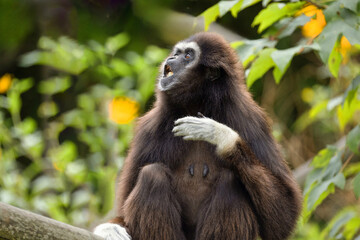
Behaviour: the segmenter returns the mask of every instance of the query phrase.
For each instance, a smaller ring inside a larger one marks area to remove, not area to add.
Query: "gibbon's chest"
[[[182,214],[187,223],[191,225],[196,225],[198,212],[202,205],[203,201],[210,197],[212,191],[215,187],[215,183],[221,168],[217,162],[214,151],[211,150],[206,143],[198,142],[194,142],[184,156],[183,156],[181,165],[173,172],[174,176],[174,180],[173,184],[183,211]]]

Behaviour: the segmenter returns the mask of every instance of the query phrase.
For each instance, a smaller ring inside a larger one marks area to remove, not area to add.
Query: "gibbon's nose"
[[[167,62],[177,59],[176,58],[175,56],[171,56],[173,57],[169,57],[167,60]]]

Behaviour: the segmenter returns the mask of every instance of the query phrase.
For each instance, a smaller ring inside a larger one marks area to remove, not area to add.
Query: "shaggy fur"
[[[167,91],[157,91],[157,99],[153,108],[138,120],[136,131],[130,150],[120,177],[117,199],[117,217],[113,222],[119,223],[126,227],[133,240],[178,239],[183,240],[234,239],[252,240],[260,237],[264,240],[276,239],[280,240],[287,239],[292,233],[301,209],[301,193],[281,155],[278,146],[273,139],[268,121],[262,109],[254,102],[245,86],[242,67],[235,52],[223,38],[218,35],[209,33],[200,33],[182,42],[196,42],[201,50],[201,55],[196,65],[177,78],[181,80],[175,88]],[[205,141],[186,141],[172,133],[175,121],[186,116],[197,116],[198,112],[230,128],[240,136],[226,151],[217,152],[215,146]],[[220,72],[219,78],[209,82],[205,77],[208,69],[215,69]]]

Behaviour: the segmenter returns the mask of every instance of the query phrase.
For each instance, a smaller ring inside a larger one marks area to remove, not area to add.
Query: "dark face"
[[[170,56],[164,61],[162,68],[162,72],[160,75],[158,86],[159,89],[164,92],[168,91],[174,88],[179,85],[188,74],[196,64],[201,54],[200,49],[196,42],[179,42],[174,48]]]

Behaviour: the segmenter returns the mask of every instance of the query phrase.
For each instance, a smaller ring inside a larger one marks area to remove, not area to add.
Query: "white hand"
[[[175,121],[175,126],[172,130],[175,136],[182,136],[184,140],[195,140],[206,141],[217,146],[217,154],[221,155],[230,151],[235,147],[236,141],[240,138],[238,134],[233,130],[225,125],[218,122],[212,119],[204,117],[200,118],[196,117],[184,117]]]
[[[117,224],[111,223],[106,223],[99,225],[95,228],[93,232],[94,234],[102,237],[106,240],[131,240],[131,238],[129,234],[127,233],[125,228]]]

